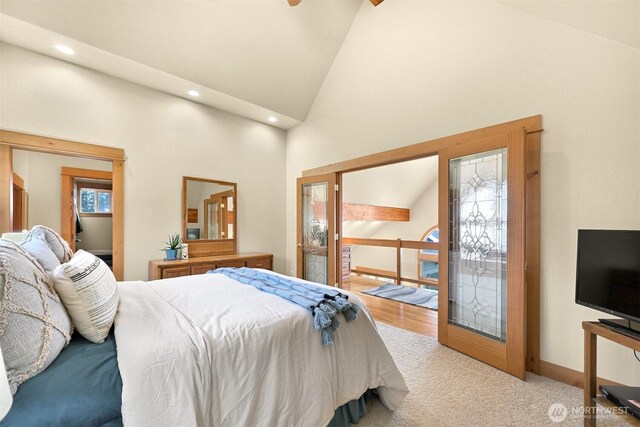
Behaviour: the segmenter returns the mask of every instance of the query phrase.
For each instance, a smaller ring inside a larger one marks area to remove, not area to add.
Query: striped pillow
[[[79,249],[73,256],[69,262],[61,265],[53,271],[54,287],[79,333],[88,340],[97,343],[102,343],[106,339],[115,317],[119,300],[115,278],[112,272],[104,262],[92,254]]]

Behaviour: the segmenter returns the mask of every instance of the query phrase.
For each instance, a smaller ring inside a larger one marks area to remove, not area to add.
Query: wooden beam
[[[410,209],[393,207],[359,204],[343,203],[343,221],[402,221],[406,222],[410,221]]]
[[[311,176],[337,172],[349,172],[421,158],[437,155],[440,150],[465,143],[471,140],[480,139],[507,132],[516,128],[524,128],[527,133],[542,132],[541,115],[529,117],[454,135],[436,139],[364,156],[303,171],[302,176]]]
[[[125,160],[124,150],[122,149],[53,138],[30,134],[0,129],[0,144],[4,144],[25,150],[43,152],[104,160]]]

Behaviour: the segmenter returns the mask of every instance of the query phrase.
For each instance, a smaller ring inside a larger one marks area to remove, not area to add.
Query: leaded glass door
[[[440,289],[439,310],[439,339],[441,343],[523,379],[525,375],[526,328],[525,321],[525,133],[522,129],[445,149],[439,153],[440,217],[439,285]]]
[[[336,244],[335,231],[336,181],[334,173],[320,176],[298,178],[297,201],[298,209],[297,258],[297,274],[299,278],[323,284],[331,285],[335,284],[336,275],[335,270],[335,252]]]

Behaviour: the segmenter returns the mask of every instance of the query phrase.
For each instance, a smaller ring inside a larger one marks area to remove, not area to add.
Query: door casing
[[[112,163],[113,228],[112,232],[113,246],[113,272],[117,280],[124,280],[124,171],[125,153],[123,149],[66,140],[62,139],[0,129],[0,233],[11,231],[13,219],[12,209],[13,205],[13,179],[12,150],[17,149],[101,160],[107,161]]]
[[[542,126],[542,115],[536,115],[524,118],[410,145],[302,171],[302,178],[336,173],[336,181],[341,181],[342,173],[350,172],[422,158],[438,155],[440,150],[477,140],[520,129],[525,132],[526,190],[525,217],[526,239],[525,255],[527,268],[525,272],[526,282],[526,370],[540,375],[540,198],[540,153]],[[341,271],[341,253],[337,252],[336,256],[335,273]],[[338,197],[336,204],[336,218],[340,218],[341,197]],[[341,249],[341,237],[336,246],[336,251]],[[341,223],[339,221],[337,229],[342,237]]]

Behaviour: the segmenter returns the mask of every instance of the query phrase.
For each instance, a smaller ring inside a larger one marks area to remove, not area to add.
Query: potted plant
[[[167,261],[168,260],[176,260],[178,252],[182,245],[182,240],[179,234],[168,235],[169,238],[167,242],[164,242],[166,246],[163,250],[165,251]]]

